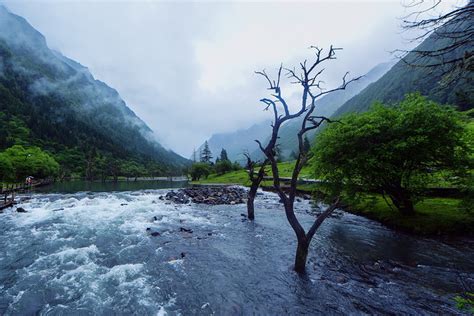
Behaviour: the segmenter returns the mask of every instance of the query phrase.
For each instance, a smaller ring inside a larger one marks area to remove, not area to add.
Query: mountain
[[[94,158],[132,161],[143,166],[154,164],[159,173],[176,173],[189,161],[177,154],[162,147],[157,141],[153,132],[126,104],[121,98],[118,92],[103,82],[96,80],[86,67],[48,48],[45,38],[24,19],[10,12],[0,4],[0,121],[2,132],[0,136],[0,150],[16,144],[34,145],[43,148],[53,154],[66,171],[84,173],[84,166]]]
[[[241,129],[234,132],[214,134],[208,141],[209,149],[211,150],[214,159],[218,157],[222,149],[226,149],[228,156],[231,161],[236,161],[244,165],[246,159],[243,153],[246,152],[251,153],[257,150],[258,146],[254,140],[258,139],[261,140],[265,139],[270,132],[270,121],[265,121],[253,125],[246,129]],[[204,145],[203,143],[197,150],[197,156],[198,156]]]
[[[214,134],[208,141],[209,146],[215,157],[219,154],[222,148],[225,148],[228,153],[229,157],[232,161],[237,161],[242,164],[246,162],[243,152],[248,151],[254,159],[262,159],[263,156],[254,140],[256,139],[260,140],[265,144],[269,137],[271,132],[270,121],[266,121],[255,124],[247,129],[243,129],[233,132],[218,134]],[[377,80],[393,66],[393,63],[388,62],[379,64],[368,72],[364,77],[348,86],[346,90],[337,91],[323,97],[318,101],[317,112],[318,115],[329,117],[345,102],[361,91],[371,83]],[[289,159],[291,154],[297,147],[297,143],[296,134],[302,120],[294,120],[282,126],[280,133],[280,138],[279,142],[283,158]],[[307,135],[311,138],[314,137],[314,132]],[[202,149],[203,145],[197,150]]]
[[[428,65],[439,63],[439,59],[432,57],[426,57],[421,60],[418,54],[413,51],[409,53],[377,81],[371,84],[360,93],[348,101],[335,112],[336,117],[348,112],[359,112],[367,110],[376,100],[386,104],[391,104],[401,101],[407,93],[418,92],[439,103],[455,105],[462,109],[466,110],[473,107],[474,101],[474,73],[472,68],[474,47],[471,43],[459,47],[449,52],[449,56],[442,56],[449,61],[459,57],[463,59],[464,64],[469,65],[463,72],[463,76],[453,80],[452,73],[446,71],[446,67],[414,67],[413,64]],[[449,38],[439,36],[434,32],[415,49],[419,51],[426,51],[435,50],[452,45],[454,40]],[[472,31],[474,20],[460,22],[461,27]],[[441,34],[447,31],[439,30]],[[457,33],[462,29],[458,28]]]

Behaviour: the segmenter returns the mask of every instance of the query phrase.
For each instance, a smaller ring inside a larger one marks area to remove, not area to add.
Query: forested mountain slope
[[[345,103],[335,114],[335,117],[348,112],[359,112],[367,110],[376,100],[387,104],[395,103],[401,101],[407,93],[418,92],[430,99],[443,104],[449,104],[457,106],[460,110],[467,110],[473,107],[474,99],[474,88],[473,55],[474,47],[470,45],[463,45],[449,52],[449,56],[441,56],[448,61],[458,57],[464,60],[463,64],[467,67],[461,70],[463,75],[455,74],[451,71],[447,71],[451,65],[432,67],[422,67],[440,62],[433,57],[420,60],[419,55],[412,51],[395,65],[381,78],[370,85],[360,93]],[[422,51],[434,51],[442,47],[448,47],[452,44],[453,38],[441,37],[434,33],[421,43],[415,50]],[[462,21],[461,26],[467,29],[473,29],[473,19]]]
[[[98,166],[99,162],[104,165],[131,162],[143,167],[153,167],[155,173],[177,173],[188,161],[175,153],[164,148],[155,140],[155,136],[148,126],[130,110],[117,92],[102,82],[95,79],[86,67],[48,48],[45,38],[24,19],[11,13],[4,7],[0,6],[0,151],[15,144],[38,146],[50,152],[57,159],[65,173],[85,174],[87,167]]]

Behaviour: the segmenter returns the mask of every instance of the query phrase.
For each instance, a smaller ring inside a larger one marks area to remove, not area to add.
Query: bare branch
[[[280,85],[281,73],[283,66],[279,67],[276,80],[271,80],[265,71],[255,72],[263,76],[274,93],[270,94],[273,99],[265,98],[259,100],[269,108],[273,109],[275,117],[272,127],[272,133],[267,145],[263,146],[261,142],[256,140],[259,148],[266,157],[266,162],[270,164],[273,176],[273,186],[285,207],[285,214],[298,239],[298,244],[307,248],[316,230],[335,208],[338,201],[327,209],[324,213],[319,216],[307,234],[299,222],[294,212],[294,203],[297,190],[297,183],[298,177],[304,165],[308,159],[307,153],[304,149],[304,143],[303,138],[305,133],[320,126],[324,122],[331,123],[335,121],[323,116],[313,115],[318,98],[326,94],[339,90],[344,90],[351,83],[362,78],[358,77],[347,80],[348,72],[343,76],[342,83],[339,87],[325,91],[321,87],[322,80],[317,80],[325,69],[320,67],[324,62],[335,59],[336,51],[342,49],[331,46],[326,53],[321,49],[311,45],[315,52],[315,58],[311,61],[305,60],[299,64],[301,73],[298,74],[295,68],[285,68],[287,78],[293,83],[301,85],[302,89],[301,103],[297,109],[293,112],[282,93]],[[299,152],[294,166],[289,189],[289,193],[285,193],[281,185],[276,157],[276,152],[279,130],[284,122],[301,116],[304,115],[301,127],[297,135],[298,137]],[[280,104],[283,109],[282,114],[278,113],[278,108]],[[296,263],[294,269],[300,269]]]
[[[265,153],[265,149],[263,148],[262,144],[259,140],[255,140],[255,141],[259,146],[260,150]]]
[[[330,216],[335,209],[339,206],[340,199],[338,198],[335,202],[328,207],[323,213],[318,216],[316,220],[311,227],[306,235],[307,239],[311,240],[317,230],[321,225],[326,218]]]
[[[474,1],[469,0],[467,4],[461,7],[458,6],[449,11],[442,14],[431,14],[441,2],[441,0],[432,0],[427,7],[423,7],[426,1],[420,0],[413,0],[404,6],[413,11],[402,19],[402,27],[404,31],[417,30],[422,32],[411,39],[412,42],[420,42],[429,37],[436,41],[437,45],[432,49],[422,49],[418,48],[411,51],[401,50],[396,50],[391,52],[396,56],[402,60],[406,64],[413,67],[426,68],[432,73],[442,77],[448,76],[453,81],[457,81],[466,77],[466,72],[472,72],[468,64],[464,62],[464,54],[472,55],[472,48],[474,44],[474,25],[472,22],[474,19]],[[436,72],[438,67],[444,67],[441,73]]]

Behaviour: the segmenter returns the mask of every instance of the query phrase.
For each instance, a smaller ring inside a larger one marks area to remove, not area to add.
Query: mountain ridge
[[[81,162],[65,167],[69,169],[79,170],[89,154],[123,160],[131,159],[143,165],[155,163],[162,167],[162,172],[180,173],[181,168],[188,164],[188,160],[165,148],[157,141],[154,132],[127,105],[116,89],[95,78],[85,66],[48,47],[46,38],[29,24],[25,19],[8,11],[4,6],[0,5],[0,109],[3,126],[8,126],[13,121],[20,121],[30,130],[29,137],[22,142],[44,148],[58,156],[66,149],[75,151],[81,158]],[[5,137],[0,137],[0,146],[2,150],[11,144]]]

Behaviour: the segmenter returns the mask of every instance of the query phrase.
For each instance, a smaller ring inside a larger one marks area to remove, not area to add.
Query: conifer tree
[[[220,156],[220,160],[223,161],[229,161],[229,160],[226,150],[223,148],[222,148]]]
[[[204,147],[201,153],[201,162],[202,162],[206,163],[211,164],[211,159],[213,158],[212,153],[209,148],[208,142],[206,141],[205,140]]]

